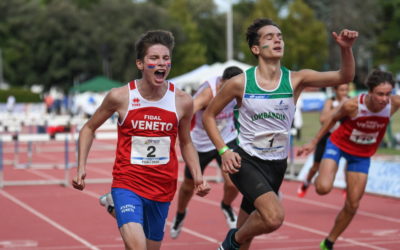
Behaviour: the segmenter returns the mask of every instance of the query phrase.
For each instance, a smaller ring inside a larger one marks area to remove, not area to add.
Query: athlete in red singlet
[[[210,187],[203,179],[199,164],[198,156],[190,138],[190,126],[193,109],[193,102],[191,96],[178,89],[166,79],[170,71],[171,63],[171,55],[174,44],[174,38],[170,32],[158,30],[147,32],[140,37],[135,46],[137,54],[136,65],[142,74],[142,78],[131,82],[125,86],[113,89],[108,93],[101,105],[92,117],[84,126],[80,132],[79,141],[79,150],[77,174],[72,182],[75,189],[83,190],[85,186],[86,168],[86,162],[96,129],[116,112],[119,116],[117,149],[113,171],[112,198],[115,208],[115,214],[122,238],[126,249],[160,249],[164,233],[165,224],[170,203],[174,196],[177,184],[178,163],[175,148],[175,141],[179,134],[179,145],[184,159],[192,174],[197,195],[204,196],[209,192]]]
[[[311,153],[320,138],[338,121],[342,121],[340,127],[334,131],[328,140],[319,171],[319,174],[315,181],[315,185],[317,193],[323,195],[329,193],[332,189],[340,157],[344,157],[347,161],[346,177],[347,187],[347,194],[345,204],[336,218],[335,223],[328,236],[321,242],[320,249],[333,249],[333,244],[344,231],[350,223],[357,211],[366,186],[371,156],[374,155],[380,144],[384,135],[391,116],[400,108],[400,96],[391,96],[394,85],[394,81],[391,74],[383,71],[376,70],[371,73],[366,82],[368,90],[368,94],[362,94],[345,102],[333,116],[323,125],[315,138],[309,144],[305,145],[299,150],[298,155]]]

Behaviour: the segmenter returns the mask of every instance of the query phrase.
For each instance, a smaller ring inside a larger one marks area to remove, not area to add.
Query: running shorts
[[[219,155],[217,150],[216,149],[206,152],[198,152],[199,159],[201,170],[202,175],[205,169],[214,158],[217,162],[219,167],[221,167],[221,158]],[[188,166],[186,164],[185,169],[185,177],[189,179],[193,179]],[[227,143],[227,146],[232,149],[235,149],[237,146],[236,140],[230,141],[232,142]]]
[[[370,157],[365,157],[355,156],[350,154],[343,151],[333,143],[332,142],[329,137],[327,142],[325,152],[322,159],[326,158],[334,160],[338,166],[340,158],[343,157],[347,160],[347,167],[346,171],[359,172],[363,173],[368,174],[370,165],[371,159]]]
[[[268,192],[274,191],[278,195],[279,189],[283,181],[287,166],[287,158],[278,160],[263,160],[259,158],[251,156],[238,146],[236,152],[241,156],[241,166],[238,172],[230,175],[231,179],[243,196],[241,207],[245,212],[249,214],[256,209],[253,202],[260,196]]]
[[[146,238],[155,241],[160,241],[163,239],[166,220],[167,218],[170,202],[159,202],[146,199],[127,189],[121,188],[112,188],[112,195],[115,207],[115,211],[118,227],[122,227],[124,224],[132,222],[139,223],[142,225]]]

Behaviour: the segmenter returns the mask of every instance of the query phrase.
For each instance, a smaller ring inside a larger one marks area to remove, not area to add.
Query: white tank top
[[[236,104],[236,100],[232,100],[216,117],[217,126],[223,139],[225,143],[227,143],[233,140],[237,137],[237,131],[235,128],[234,119],[234,115],[233,110]],[[202,117],[204,110],[200,110],[195,113],[195,125],[191,132],[192,141],[195,147],[198,152],[207,152],[215,149],[214,145],[209,138],[204,128],[202,121]],[[205,89],[210,88],[212,92],[213,97],[215,98],[217,85],[220,81],[220,77],[214,77],[209,79],[199,87],[198,91],[195,93],[194,98]]]
[[[273,90],[266,90],[261,88],[257,82],[256,75],[256,66],[246,70],[245,89],[242,99],[242,103],[239,109],[235,110],[235,115],[237,119],[238,137],[238,143],[241,148],[250,155],[265,160],[274,160],[287,158],[289,149],[290,135],[290,131],[294,116],[295,106],[293,95],[293,90],[290,80],[290,71],[281,66],[281,78],[277,87]]]

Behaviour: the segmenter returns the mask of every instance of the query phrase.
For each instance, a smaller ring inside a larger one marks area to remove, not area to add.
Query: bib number
[[[132,136],[131,155],[131,161],[130,159],[131,164],[146,165],[156,165],[165,164],[169,162],[170,156],[170,143],[171,145],[170,137],[152,137]]]
[[[286,147],[288,140],[288,134],[285,130],[285,132],[266,132],[258,134],[256,134],[253,143],[253,148],[258,151],[260,151],[266,153],[278,153],[284,151]]]
[[[353,130],[350,136],[350,140],[355,143],[365,145],[373,144],[376,143],[379,132],[371,133],[367,133],[354,129]]]

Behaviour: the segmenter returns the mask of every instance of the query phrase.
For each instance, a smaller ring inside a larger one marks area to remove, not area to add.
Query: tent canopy
[[[176,84],[178,88],[183,89],[188,89],[186,88],[197,90],[200,85],[208,79],[215,76],[221,76],[226,68],[232,66],[236,66],[240,68],[244,71],[252,66],[235,60],[229,60],[221,64],[218,62],[211,65],[206,64],[199,67],[185,74],[176,77],[168,80]]]
[[[121,87],[122,83],[115,81],[112,80],[103,76],[98,76],[80,84],[75,86],[70,89],[71,92],[80,92],[78,93],[87,92],[104,92],[108,91],[112,88]]]

